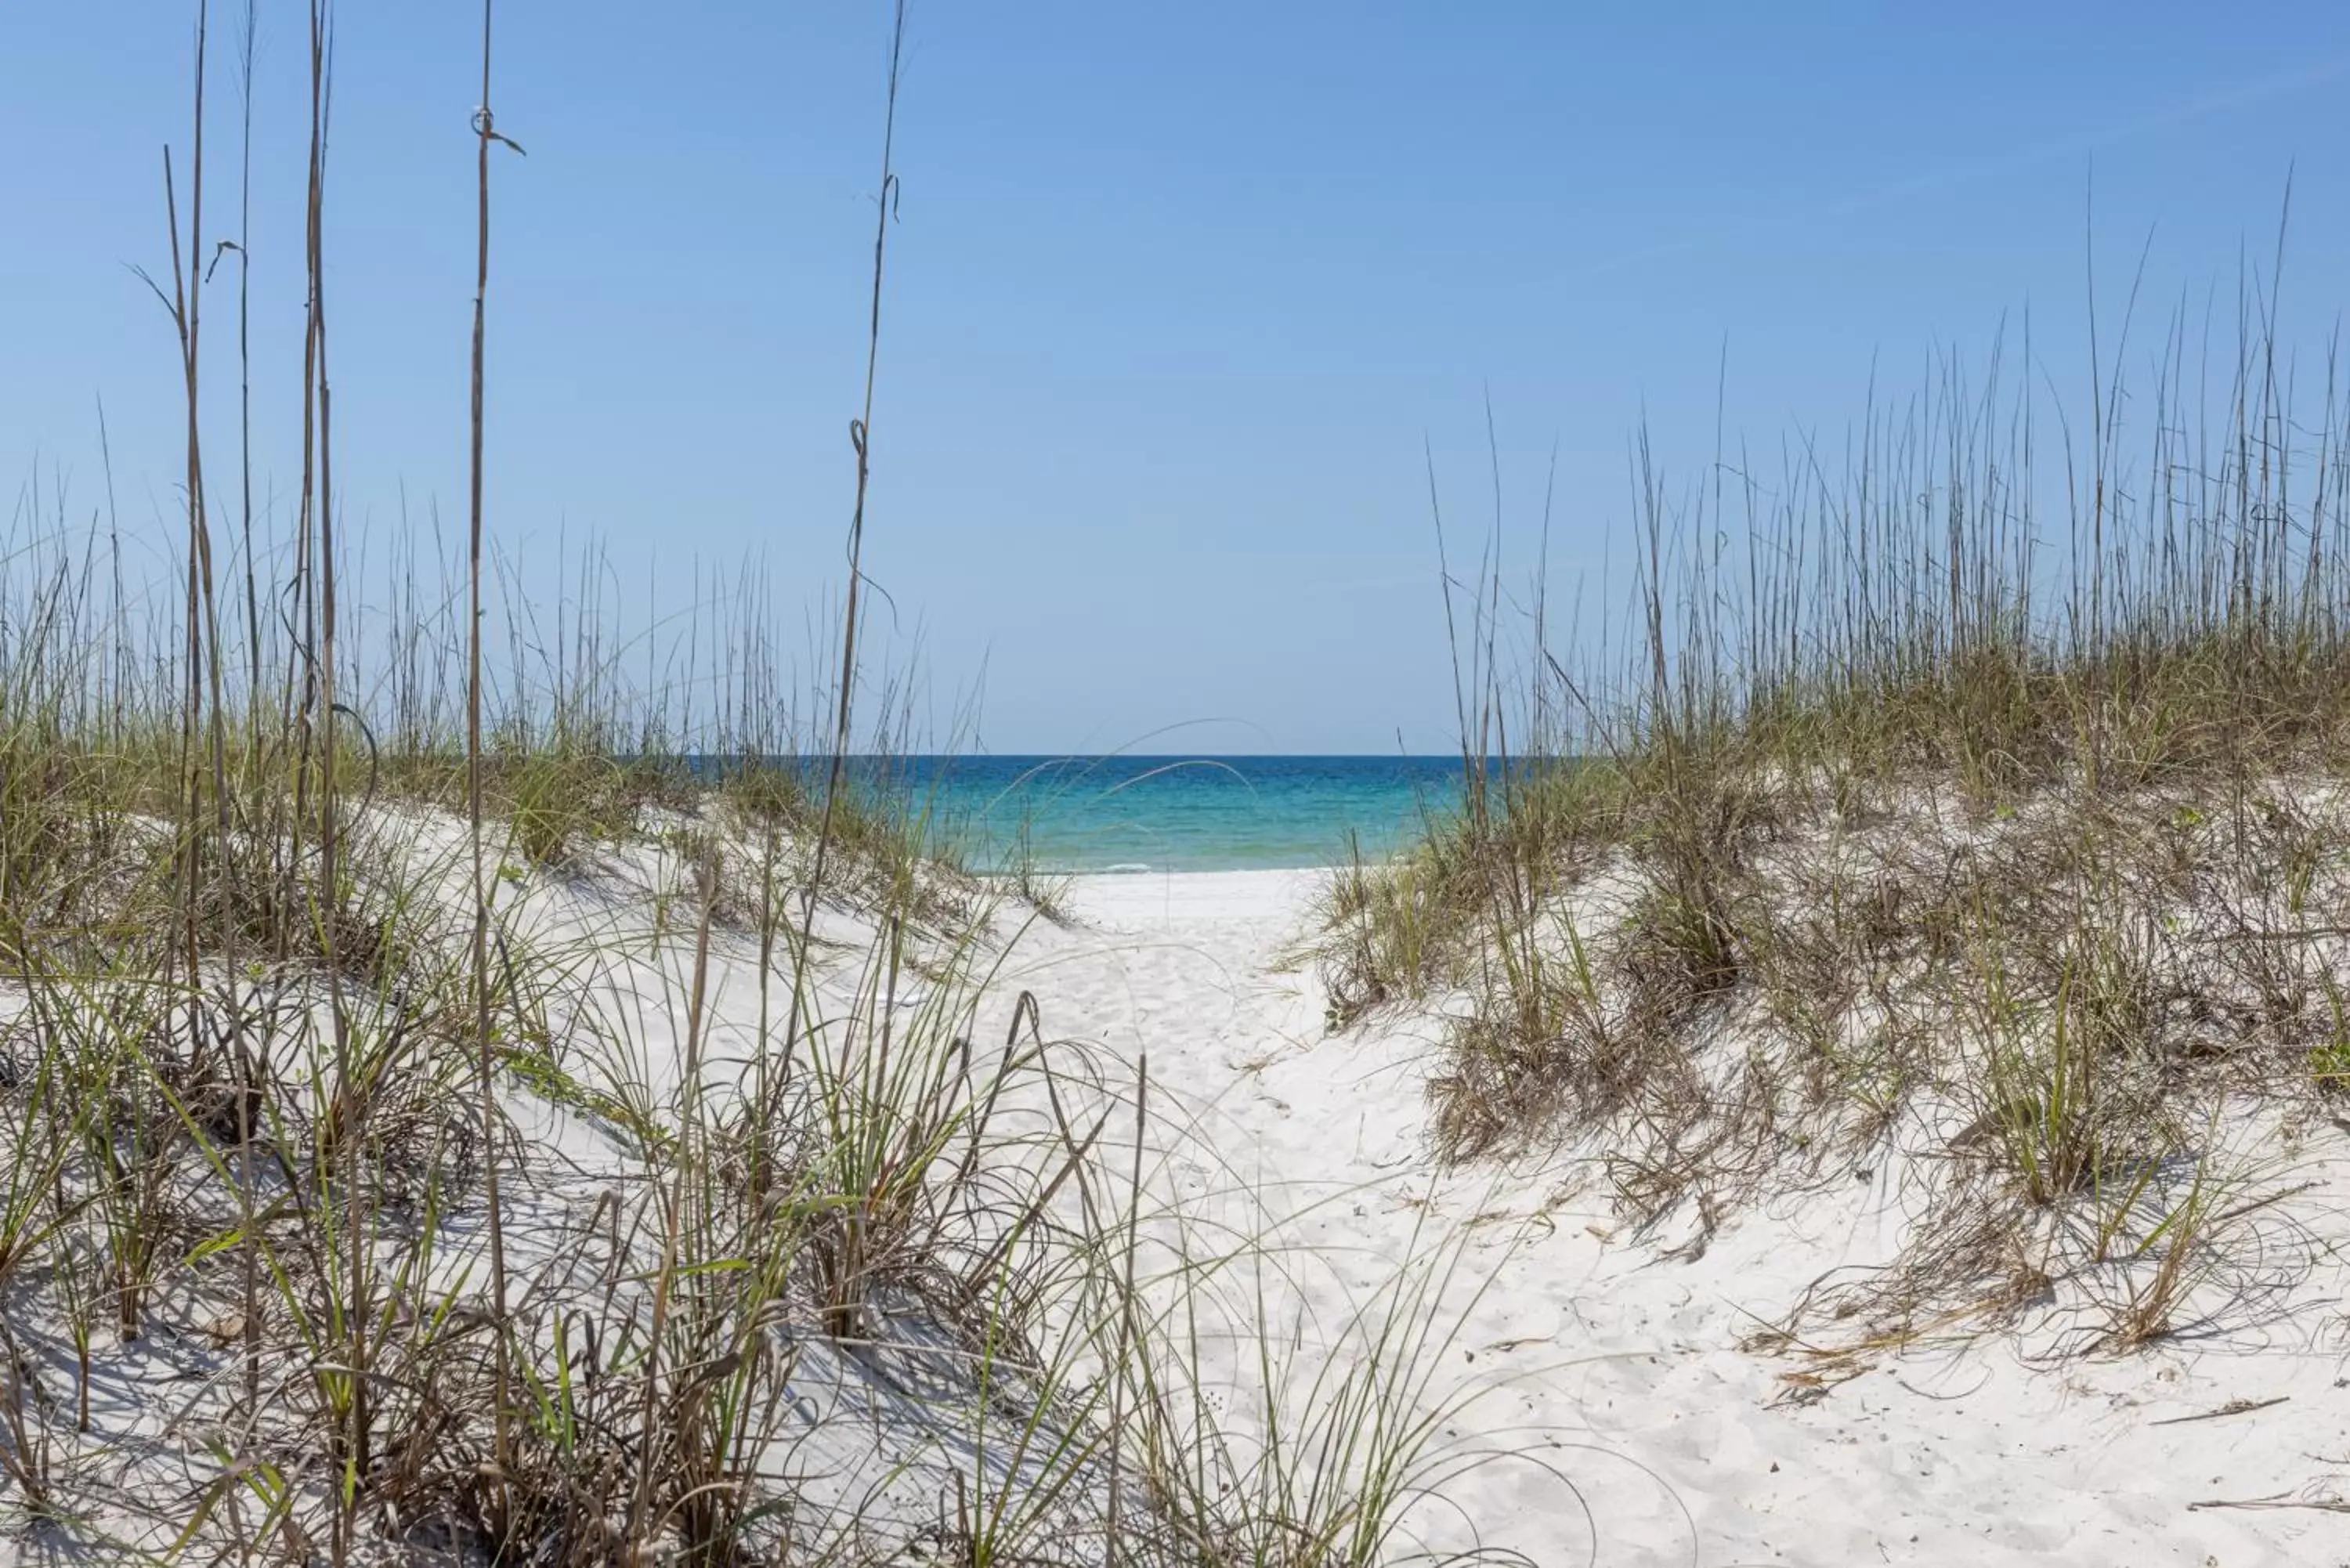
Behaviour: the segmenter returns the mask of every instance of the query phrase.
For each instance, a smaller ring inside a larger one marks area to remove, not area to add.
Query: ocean
[[[1459,799],[1461,762],[1457,756],[1254,756],[1198,757],[1120,755],[1108,757],[920,756],[898,760],[888,766],[942,840],[961,849],[975,870],[1000,868],[1026,857],[1038,870],[1054,873],[1190,871],[1323,867],[1344,863],[1357,843],[1366,857],[1384,857],[1411,841],[1426,812],[1449,810]]]

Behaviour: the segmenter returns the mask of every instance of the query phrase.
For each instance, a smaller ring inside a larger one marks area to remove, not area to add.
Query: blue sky
[[[1596,607],[1621,587],[1627,436],[1643,418],[1679,472],[1711,453],[1716,419],[1771,447],[1788,427],[1840,430],[1877,380],[1908,385],[1938,349],[1986,350],[2003,314],[2031,309],[2043,375],[2068,392],[2085,381],[2089,262],[2110,316],[2151,236],[2144,290],[2159,302],[2234,291],[2240,254],[2270,252],[2289,168],[2294,183],[2284,327],[2307,362],[2323,353],[2350,265],[2350,11],[2337,5],[1130,5],[914,2],[898,146],[903,190],[885,308],[869,542],[886,659],[920,659],[935,731],[977,701],[977,739],[997,752],[1108,748],[1186,722],[1162,747],[1221,752],[1442,750],[1452,714],[1423,446],[1465,548],[1492,515],[1483,411],[1491,396],[1514,549],[1526,550],[1555,444],[1552,591]],[[754,556],[795,625],[837,595],[851,482],[888,18],[879,0],[677,7],[508,0],[500,6],[499,122],[530,151],[499,163],[492,313],[490,528],[555,589],[555,545],[600,537],[629,603],[686,604],[694,571],[729,581]],[[124,514],[161,542],[179,458],[169,328],[125,264],[165,265],[159,148],[185,141],[191,5],[85,2],[0,9],[0,475],[65,472],[73,508],[100,501],[95,401],[105,399]],[[341,485],[372,540],[439,507],[452,537],[463,513],[477,11],[442,3],[343,7],[329,217]],[[261,487],[293,485],[300,312],[301,15],[291,0],[262,0],[254,267]],[[210,227],[234,223],[234,0],[216,0]],[[208,318],[216,491],[234,447],[228,293]]]

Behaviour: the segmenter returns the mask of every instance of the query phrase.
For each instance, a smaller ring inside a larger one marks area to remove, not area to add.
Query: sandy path
[[[1464,1527],[1541,1563],[2350,1563],[2350,1519],[2306,1507],[2189,1508],[2200,1500],[2333,1499],[2334,1472],[2350,1472],[2350,1399],[2340,1349],[2342,1271],[2324,1231],[2350,1189],[2340,1136],[2295,1151],[2293,1238],[2311,1251],[2258,1314],[2125,1357],[2047,1361],[2025,1335],[1869,1359],[1866,1372],[1825,1392],[1787,1379],[1799,1362],[1742,1351],[1739,1343],[1828,1269],[1885,1259],[1901,1220],[1886,1172],[1731,1218],[1692,1258],[1664,1255],[1690,1238],[1687,1229],[1634,1241],[1572,1165],[1434,1179],[1421,1142],[1427,1023],[1325,1037],[1322,991],[1313,976],[1272,968],[1302,920],[1311,873],[1257,872],[1086,877],[1073,890],[1081,927],[1031,935],[1011,977],[1040,996],[1050,1031],[1149,1057],[1154,1092],[1193,1109],[1157,1179],[1211,1207],[1225,1168],[1253,1174],[1262,1202],[1320,1262],[1284,1285],[1303,1355],[1346,1317],[1348,1293],[1372,1291],[1413,1259],[1451,1258],[1435,1319],[1451,1334],[1430,1388],[1433,1397],[1476,1397],[1442,1426],[1458,1452],[1498,1446],[1523,1454],[1450,1479],[1419,1518],[1430,1544],[1458,1543]],[[2282,1399],[2265,1408],[2213,1417],[2234,1403]]]

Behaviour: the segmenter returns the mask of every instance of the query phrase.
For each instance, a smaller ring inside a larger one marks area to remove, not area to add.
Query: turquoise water
[[[1425,810],[1446,810],[1457,801],[1461,765],[1459,757],[1260,756],[1209,758],[1119,756],[1105,758],[958,756],[906,758],[890,765],[945,838],[962,848],[976,869],[1001,867],[1025,850],[1039,869],[1053,872],[1218,870],[1331,866],[1347,860],[1356,842],[1367,857],[1385,856],[1409,840]]]

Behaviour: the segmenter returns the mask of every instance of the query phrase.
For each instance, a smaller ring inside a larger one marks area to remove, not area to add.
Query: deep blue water
[[[1461,766],[1459,757],[1303,756],[1068,758],[924,755],[887,764],[916,810],[927,812],[937,835],[964,850],[975,868],[1001,867],[1025,851],[1039,869],[1055,872],[1203,870],[1330,866],[1346,861],[1357,843],[1366,857],[1384,857],[1409,840],[1424,811],[1447,811],[1458,801]]]

